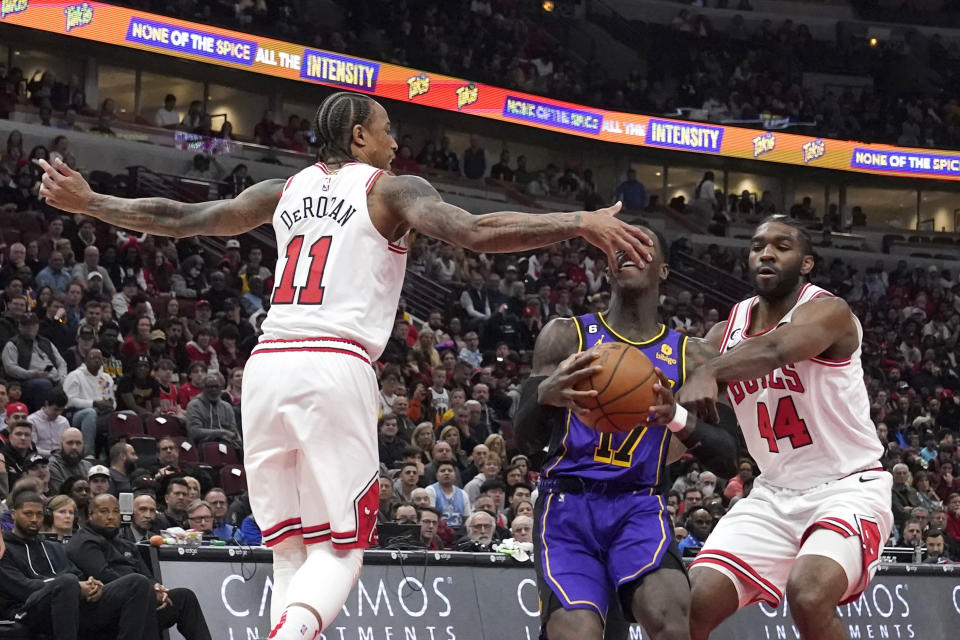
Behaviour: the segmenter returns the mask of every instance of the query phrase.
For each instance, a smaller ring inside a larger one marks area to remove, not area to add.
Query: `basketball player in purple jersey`
[[[721,428],[703,424],[675,404],[671,390],[680,387],[689,371],[718,353],[712,345],[669,329],[657,322],[659,285],[669,276],[660,238],[655,240],[652,262],[641,271],[623,254],[611,266],[612,297],[608,312],[554,320],[542,330],[534,350],[532,376],[523,389],[516,419],[517,445],[528,452],[538,451],[550,433],[547,461],[539,483],[534,542],[541,607],[541,636],[553,640],[602,640],[611,593],[615,589],[627,621],[639,622],[653,640],[688,640],[690,588],[672,532],[661,487],[664,465],[688,448],[711,470],[730,478],[735,472],[736,440]],[[651,408],[652,420],[627,433],[606,434],[588,427],[577,418],[583,400],[597,393],[573,391],[573,384],[596,373],[594,345],[614,340],[638,347],[659,368],[658,405]],[[643,229],[652,238],[656,233]]]

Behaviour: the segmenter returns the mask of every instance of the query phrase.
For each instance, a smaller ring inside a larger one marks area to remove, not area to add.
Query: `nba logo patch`
[[[330,189],[332,181],[332,176],[325,176],[321,183],[321,192],[328,192]]]

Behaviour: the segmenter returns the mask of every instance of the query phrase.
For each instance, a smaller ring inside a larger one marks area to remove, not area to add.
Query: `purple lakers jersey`
[[[664,425],[639,426],[630,432],[612,434],[599,432],[581,422],[570,410],[563,410],[563,430],[551,439],[549,460],[544,466],[543,478],[571,476],[597,481],[622,483],[630,487],[655,489],[660,482],[662,469],[667,455],[670,433]],[[684,359],[687,336],[663,326],[657,336],[643,343],[633,342],[619,335],[607,325],[601,314],[588,314],[574,318],[579,338],[579,351],[584,351],[601,342],[619,341],[639,348],[667,376],[674,394],[684,380]]]

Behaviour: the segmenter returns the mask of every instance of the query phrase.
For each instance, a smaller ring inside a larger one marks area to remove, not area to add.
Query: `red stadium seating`
[[[241,494],[247,490],[246,476],[243,467],[239,465],[226,465],[220,469],[219,473],[220,487],[223,488],[227,496],[233,496]]]
[[[200,456],[202,461],[216,468],[226,465],[237,465],[241,463],[241,456],[239,451],[235,448],[224,443],[214,442],[208,442],[200,446]]]
[[[195,464],[200,462],[199,450],[192,442],[189,438],[180,436],[173,436],[174,439],[178,446],[179,459],[181,466],[185,463],[190,463]]]
[[[147,434],[155,438],[159,438],[167,436],[172,437],[186,437],[187,434],[184,422],[178,417],[171,415],[163,415],[165,416],[150,417],[147,421],[145,427]]]
[[[110,416],[108,431],[108,439],[111,444],[122,438],[128,438],[134,436],[140,436],[144,435],[144,429],[142,421],[137,415],[122,413],[115,413]]]
[[[157,446],[155,437],[148,436],[132,436],[128,438],[128,442],[134,447],[138,457],[137,467],[146,467],[151,465],[156,462],[157,452]]]

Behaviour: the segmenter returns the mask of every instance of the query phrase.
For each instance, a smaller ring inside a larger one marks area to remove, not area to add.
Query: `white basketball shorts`
[[[267,547],[293,536],[301,536],[306,544],[329,541],[339,549],[365,548],[377,542],[375,527],[379,502],[377,429],[378,407],[377,381],[368,356],[358,343],[331,337],[301,340],[261,340],[245,367],[241,407],[244,436],[244,456],[252,511]]]
[[[708,566],[719,570],[733,580],[740,596],[740,607],[762,601],[776,608],[782,599],[793,565],[804,542],[811,533],[820,528],[835,532],[845,538],[858,536],[862,552],[862,570],[858,583],[849,585],[841,605],[856,600],[874,576],[883,547],[890,534],[893,523],[891,504],[892,475],[879,469],[871,469],[809,489],[795,490],[774,487],[763,482],[762,475],[758,477],[749,496],[738,501],[719,521],[691,566]],[[843,548],[839,548],[835,559],[843,566]]]

